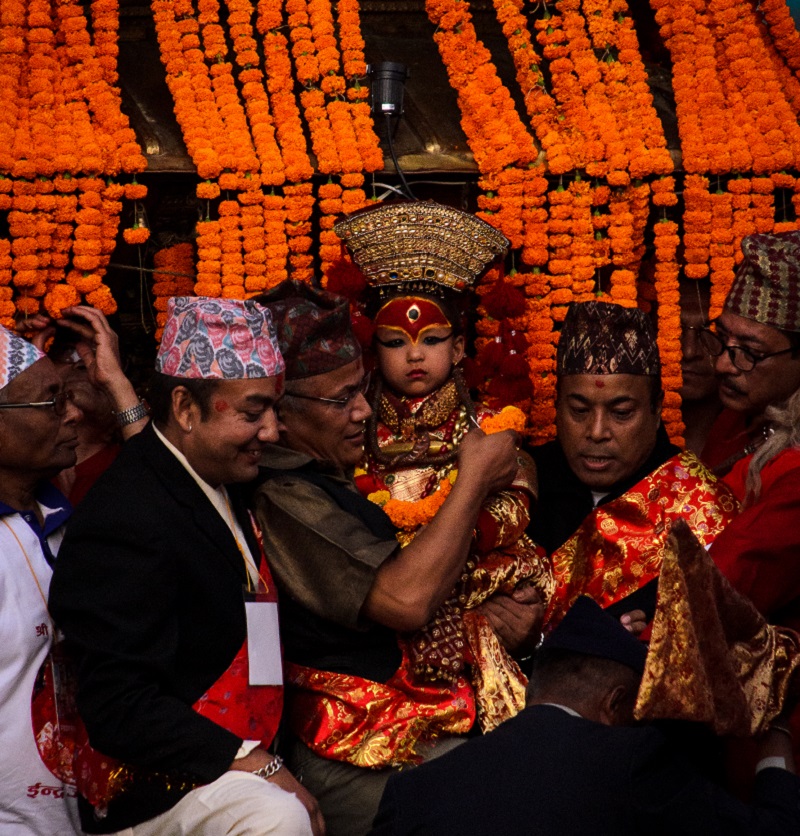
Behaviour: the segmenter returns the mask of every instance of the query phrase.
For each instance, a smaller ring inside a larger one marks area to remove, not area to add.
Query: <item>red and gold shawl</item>
[[[607,607],[639,589],[659,575],[667,538],[674,523],[683,518],[703,546],[708,547],[738,512],[738,503],[729,488],[719,480],[689,451],[674,456],[620,497],[596,508],[587,517],[574,535],[551,556],[557,586],[546,611],[545,622],[548,627],[556,626],[579,595],[589,595],[603,607]]]

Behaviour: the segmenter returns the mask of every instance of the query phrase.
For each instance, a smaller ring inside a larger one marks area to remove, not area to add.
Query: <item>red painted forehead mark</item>
[[[229,409],[229,405],[226,400],[221,399],[217,399],[214,403],[214,407],[216,411],[221,413],[226,411]]]
[[[436,303],[429,299],[417,297],[400,297],[391,300],[382,307],[375,317],[374,322],[375,327],[385,327],[399,330],[408,335],[412,342],[417,342],[421,333],[427,329],[436,327],[451,328],[451,324],[441,309]]]
[[[605,385],[605,381],[598,379],[597,378],[594,382],[596,387],[602,389]]]

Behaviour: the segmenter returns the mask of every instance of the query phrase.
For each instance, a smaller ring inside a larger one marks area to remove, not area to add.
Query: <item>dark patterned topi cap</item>
[[[652,323],[645,313],[637,308],[629,308],[610,303],[593,301],[582,303],[571,303],[561,330],[557,354],[557,375],[591,374],[595,375],[628,374],[651,376],[660,375],[661,368],[655,330]]]
[[[286,380],[297,380],[333,371],[358,359],[361,355],[361,348],[352,331],[349,304],[346,299],[302,282],[287,280],[265,294],[258,297],[258,302],[268,308],[272,315],[277,331],[280,348],[286,364]]]

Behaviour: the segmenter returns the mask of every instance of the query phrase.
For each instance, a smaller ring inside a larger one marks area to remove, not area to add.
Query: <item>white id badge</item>
[[[258,600],[260,595],[246,594],[245,606],[246,610],[249,677],[249,685],[283,685],[281,651],[278,621],[278,604],[273,601]]]

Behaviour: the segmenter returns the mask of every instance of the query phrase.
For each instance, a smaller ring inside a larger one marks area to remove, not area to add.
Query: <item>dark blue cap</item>
[[[578,598],[560,623],[544,641],[541,648],[566,650],[592,656],[609,659],[627,666],[640,674],[644,672],[647,650],[645,645],[624,628],[618,620],[606,612],[591,598],[584,596]]]

